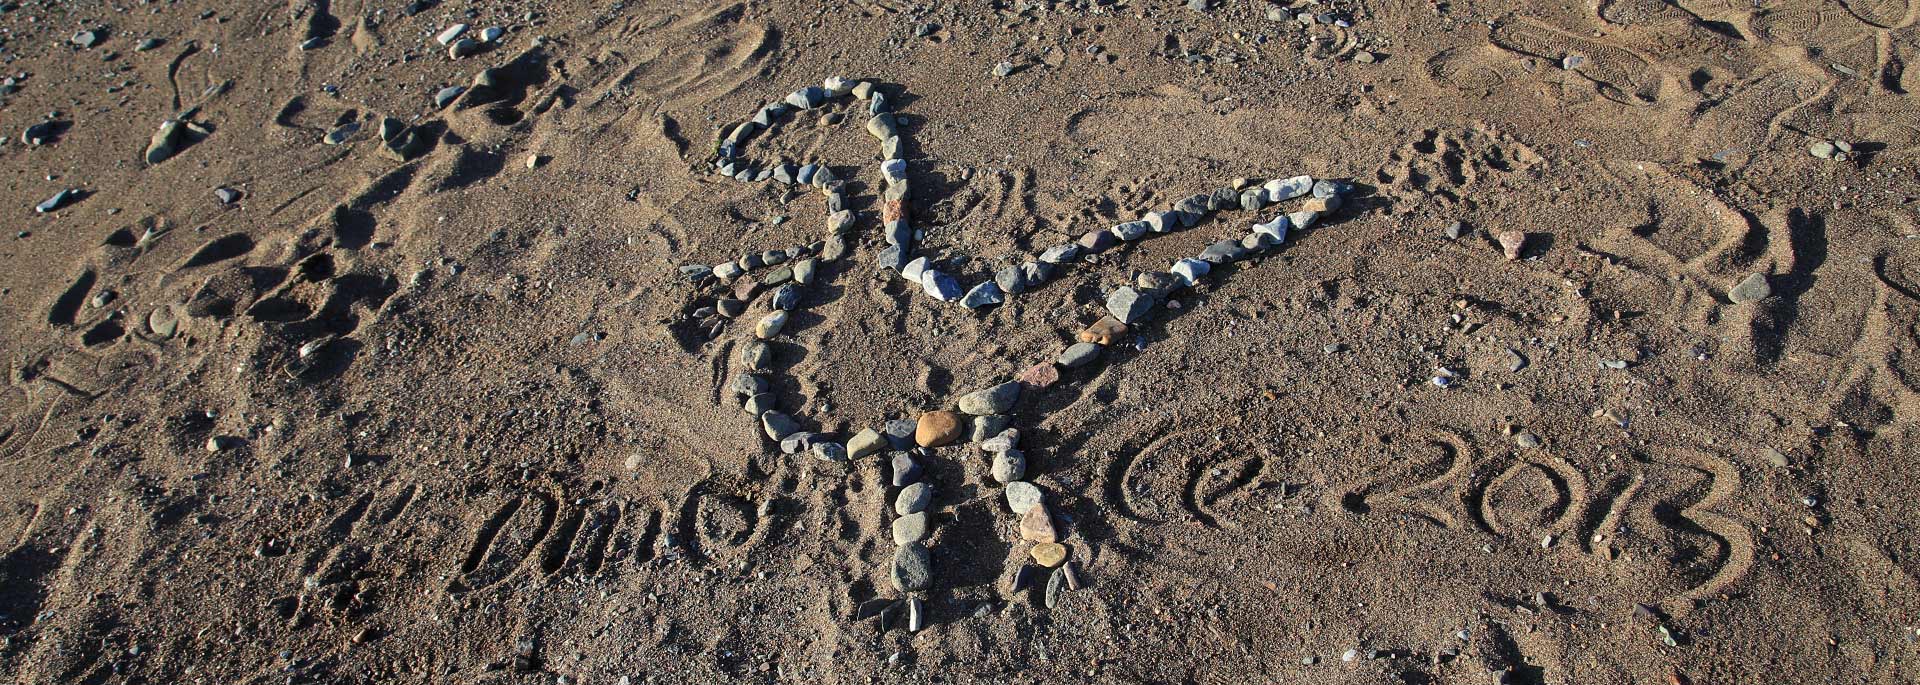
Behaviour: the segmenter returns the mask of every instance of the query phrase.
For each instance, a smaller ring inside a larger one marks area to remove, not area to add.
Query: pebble
[[[771,393],[762,392],[750,396],[743,404],[743,410],[750,415],[757,416],[777,409],[777,397]]]
[[[897,125],[893,116],[885,112],[880,112],[871,117],[866,126],[867,131],[877,139],[883,142],[898,135]],[[879,102],[880,98],[876,97],[874,102]]]
[[[1102,345],[1111,345],[1118,341],[1121,336],[1125,335],[1128,329],[1126,325],[1113,316],[1104,316],[1078,333],[1077,339],[1082,342],[1096,343]]]
[[[1824,140],[1813,143],[1809,148],[1809,153],[1814,157],[1822,159],[1832,159],[1835,155],[1837,151],[1837,147],[1833,142]]]
[[[1171,273],[1155,272],[1142,272],[1135,275],[1134,282],[1134,287],[1142,291],[1152,293],[1157,296],[1169,292],[1182,285],[1182,281]]]
[[[1021,518],[1020,525],[1020,534],[1024,540],[1039,543],[1058,543],[1058,535],[1050,514],[1044,504],[1032,506]]]
[[[1003,61],[999,63],[993,68],[992,72],[995,77],[1005,77],[1010,75],[1014,72],[1015,67],[1012,63]]]
[[[991,475],[995,481],[1004,485],[1011,485],[1020,480],[1024,477],[1027,466],[1023,451],[1016,449],[1007,449],[994,453],[991,468]]]
[[[71,43],[80,48],[85,49],[91,48],[98,44],[101,40],[98,32],[91,30],[83,30],[74,34],[70,39]]]
[[[485,29],[481,32],[481,41],[488,43],[494,43],[504,36],[505,29],[501,27],[496,26]]]
[[[25,128],[21,136],[22,142],[31,145],[43,145],[51,140],[58,126],[57,122],[47,121],[31,125]]]
[[[1462,221],[1456,220],[1448,225],[1444,230],[1446,237],[1450,239],[1457,240],[1468,234],[1470,230]]]
[[[790,311],[797,307],[800,294],[798,288],[791,284],[786,284],[779,287],[769,299],[770,305],[777,310]]]
[[[1043,495],[1039,488],[1026,481],[1013,481],[1007,483],[1005,495],[1009,508],[1015,515],[1024,515],[1030,508],[1042,504]]]
[[[1248,250],[1239,241],[1230,239],[1225,239],[1214,243],[1203,249],[1199,256],[1200,260],[1214,264],[1227,264],[1242,259],[1248,254]],[[1132,323],[1133,319],[1121,317],[1124,322]]]
[[[1314,179],[1306,175],[1302,175],[1283,179],[1272,179],[1262,186],[1266,193],[1267,201],[1275,203],[1297,198],[1310,193],[1314,184]]]
[[[1079,367],[1095,359],[1104,347],[1100,344],[1091,342],[1078,342],[1064,350],[1056,360],[1059,365],[1070,369]]]
[[[1068,554],[1068,549],[1063,545],[1056,542],[1036,544],[1030,551],[1030,555],[1036,563],[1045,568],[1056,568],[1066,561]]]
[[[461,23],[450,26],[438,34],[435,39],[440,45],[445,46],[449,45],[454,41],[460,38],[469,28],[468,24]]]
[[[736,318],[745,312],[747,303],[743,300],[728,298],[716,299],[715,306],[716,312],[720,315],[726,318]]]
[[[781,451],[786,454],[797,454],[811,449],[814,445],[824,441],[824,435],[817,433],[803,431],[793,433],[780,440]]]
[[[1067,243],[1053,246],[1047,249],[1040,255],[1040,261],[1055,264],[1075,261],[1078,257],[1082,248],[1077,243]]]
[[[850,459],[859,459],[879,453],[887,446],[887,441],[881,433],[871,428],[867,428],[861,431],[848,441],[847,446]]]
[[[1200,259],[1185,258],[1176,262],[1170,270],[1171,274],[1187,287],[1192,287],[1198,284],[1200,280],[1210,272],[1211,264]]]
[[[799,426],[793,418],[784,413],[777,411],[768,411],[761,415],[763,429],[769,438],[777,441],[782,440],[799,431]]]
[[[1109,230],[1097,230],[1086,233],[1077,241],[1079,246],[1089,253],[1100,253],[1110,248],[1118,242],[1114,233]]]
[[[143,52],[152,50],[164,45],[165,41],[157,38],[146,38],[136,44],[134,50],[137,52]]]
[[[1530,432],[1524,431],[1515,435],[1515,443],[1520,447],[1526,449],[1531,449],[1538,448],[1541,444],[1541,439],[1536,435]]]
[[[774,310],[760,319],[755,328],[755,335],[762,339],[770,339],[778,335],[789,319],[790,313],[784,310]]]
[[[1017,376],[1018,381],[1028,386],[1038,389],[1043,389],[1051,386],[1058,382],[1061,377],[1056,363],[1043,361],[1030,367]]]
[[[880,431],[894,450],[906,450],[915,446],[918,421],[911,419],[902,418],[888,421]]]
[[[1021,386],[1019,382],[1013,381],[969,393],[961,397],[957,403],[960,411],[977,416],[1008,413],[1017,403],[1021,393]]]
[[[922,413],[914,432],[915,443],[922,447],[939,447],[952,444],[960,438],[962,430],[962,417],[954,412],[941,410]]]
[[[925,546],[919,542],[911,542],[900,546],[897,550],[891,572],[891,580],[898,591],[904,593],[926,590],[931,586],[932,574],[930,555]]]
[[[458,59],[478,54],[486,45],[479,41],[467,38],[460,38],[451,43],[448,47],[448,56],[454,59]]]
[[[1046,586],[1043,592],[1043,603],[1049,609],[1056,609],[1070,577],[1070,572],[1064,566],[1050,575]]]
[[[161,338],[170,338],[177,332],[179,320],[177,315],[171,306],[161,306],[150,313],[147,320],[149,330]]]
[[[918,463],[914,460],[911,453],[906,451],[897,451],[892,453],[889,460],[892,485],[896,487],[905,487],[920,481],[922,470]]]
[[[444,88],[438,91],[434,97],[434,101],[437,108],[444,108],[453,102],[463,94],[466,90],[465,86],[453,85]]]
[[[1763,454],[1769,464],[1775,468],[1787,468],[1790,464],[1790,459],[1785,453],[1773,448],[1767,448],[1763,450]]]
[[[899,517],[892,522],[892,535],[896,545],[903,545],[922,541],[927,537],[929,526],[929,515],[926,511]]]
[[[976,416],[973,421],[971,434],[968,439],[973,442],[982,442],[995,436],[1006,430],[1010,425],[1012,420],[1010,416],[1002,414]]]
[[[1315,223],[1319,216],[1318,212],[1311,210],[1302,210],[1289,213],[1286,216],[1291,228],[1302,229],[1306,229]]]
[[[1139,292],[1130,286],[1122,286],[1109,293],[1106,300],[1106,308],[1110,315],[1123,324],[1132,324],[1143,320],[1155,304],[1153,296]]]
[[[1752,302],[1767,298],[1772,293],[1765,274],[1753,273],[1728,290],[1728,298],[1732,303],[1739,304]]]
[[[962,295],[959,285],[951,276],[937,270],[929,269],[923,273],[920,279],[924,292],[938,300],[948,302],[959,299]]]
[[[1527,234],[1521,231],[1509,230],[1498,234],[1497,239],[1507,260],[1516,260],[1520,259],[1527,240]]]
[[[995,281],[986,281],[978,284],[968,291],[961,301],[962,305],[969,309],[977,309],[988,306],[1000,304],[1005,301],[1005,294]]]
[[[1016,448],[1020,433],[1018,429],[1008,428],[998,434],[980,442],[979,446],[982,451],[990,453],[997,453]]]
[[[903,516],[926,511],[931,503],[933,494],[931,486],[923,482],[916,482],[904,487],[897,495],[894,508],[897,515]]]
[[[1276,244],[1284,242],[1292,225],[1292,221],[1287,214],[1282,214],[1263,224],[1255,224],[1252,228],[1255,233],[1271,236]]]
[[[814,456],[822,461],[835,462],[844,462],[849,460],[848,453],[845,447],[837,442],[823,441],[812,445],[811,451]]]
[[[1116,225],[1109,229],[1112,235],[1122,241],[1133,241],[1138,240],[1150,232],[1151,227],[1146,221],[1134,221]]]
[[[907,262],[898,272],[902,278],[911,282],[920,282],[927,269],[928,261],[926,257],[917,257],[912,260]]]
[[[35,206],[36,213],[44,214],[59,210],[71,202],[78,193],[73,189],[63,189],[42,202]]]
[[[827,96],[826,91],[818,86],[807,86],[792,93],[785,98],[785,103],[801,110],[808,110],[820,106],[825,100]]]
[[[766,376],[758,376],[758,374],[733,374],[732,380],[728,380],[726,387],[733,392],[733,397],[750,397],[766,391]]]

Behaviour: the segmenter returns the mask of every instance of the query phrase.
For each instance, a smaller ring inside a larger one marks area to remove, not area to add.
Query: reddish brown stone
[[[1017,378],[1021,383],[1036,389],[1042,389],[1050,386],[1060,380],[1060,374],[1055,364],[1051,362],[1041,362],[1022,372]]]
[[[1107,314],[1078,334],[1078,339],[1082,342],[1090,342],[1102,345],[1112,345],[1127,332],[1127,325]]]
[[[1058,535],[1045,504],[1032,506],[1022,518],[1020,524],[1020,531],[1023,538],[1028,541],[1039,543],[1054,543],[1058,541]]]

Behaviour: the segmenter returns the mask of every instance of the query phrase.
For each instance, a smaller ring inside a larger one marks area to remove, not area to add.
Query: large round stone
[[[915,442],[922,447],[939,447],[954,443],[962,436],[963,428],[962,416],[954,412],[941,410],[922,414],[915,430]]]

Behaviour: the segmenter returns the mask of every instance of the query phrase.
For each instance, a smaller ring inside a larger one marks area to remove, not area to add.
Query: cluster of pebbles
[[[771,292],[749,338],[738,349],[737,372],[727,388],[785,455],[809,454],[822,462],[847,463],[885,455],[894,491],[892,535],[897,547],[889,575],[899,598],[876,600],[882,629],[898,626],[914,632],[925,626],[925,593],[934,586],[935,570],[926,542],[933,524],[931,513],[937,494],[921,467],[941,449],[970,442],[991,459],[990,478],[1001,486],[1029,560],[1011,578],[1011,591],[1018,593],[1044,581],[1043,603],[1052,609],[1066,591],[1079,589],[1082,579],[1041,487],[1035,484],[1012,415],[1022,399],[1061,381],[1063,371],[1088,366],[1175,293],[1198,284],[1217,268],[1280,247],[1291,230],[1305,228],[1341,207],[1348,184],[1299,176],[1260,181],[1243,179],[1209,193],[1196,194],[1134,220],[1083,234],[1075,241],[1049,247],[1033,259],[1001,269],[992,279],[964,291],[955,279],[912,252],[918,237],[906,221],[910,186],[898,127],[884,95],[871,84],[833,77],[762,107],[748,120],[727,130],[712,166],[714,172],[744,182],[772,181],[815,188],[824,196],[828,217],[823,241],[751,254],[718,265],[682,265],[681,274],[715,296],[713,304],[695,309],[695,318],[713,321],[709,337],[723,335],[727,321],[743,316],[758,293]],[[867,103],[867,130],[882,142],[880,173],[886,184],[880,215],[887,247],[880,252],[879,265],[912,282],[930,297],[975,309],[1039,288],[1085,257],[1158,235],[1194,227],[1210,214],[1227,209],[1266,210],[1280,203],[1306,197],[1302,206],[1253,225],[1244,236],[1220,240],[1158,272],[1144,273],[1106,295],[1107,314],[1076,334],[1078,342],[1007,380],[960,396],[951,407],[861,430],[842,443],[830,434],[806,431],[770,390],[776,363],[773,345],[803,298],[803,289],[816,283],[821,266],[848,254],[847,235],[857,218],[845,205],[845,183],[824,163],[757,162],[739,155],[746,143],[794,112],[818,109],[843,96]]]

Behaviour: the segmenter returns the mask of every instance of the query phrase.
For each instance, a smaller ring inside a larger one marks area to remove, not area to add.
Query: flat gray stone
[[[783,440],[799,431],[799,426],[793,418],[784,413],[776,411],[767,411],[760,416],[766,434],[773,440]]]
[[[1023,451],[1016,449],[1008,449],[994,454],[991,470],[991,475],[995,481],[1010,486],[1008,495],[1010,507],[1014,506],[1012,500],[1013,495],[1011,486],[1024,477],[1027,466]]]
[[[1102,350],[1102,346],[1097,343],[1089,342],[1080,342],[1068,347],[1057,359],[1057,364],[1070,369],[1082,366],[1098,357]]]
[[[1040,261],[1055,264],[1076,261],[1082,248],[1076,243],[1064,243],[1046,249],[1040,257]]]
[[[1042,503],[1044,497],[1039,488],[1028,482],[1015,480],[1007,483],[1005,496],[1010,510],[1017,515],[1024,515],[1029,509]]]
[[[922,288],[928,295],[943,302],[949,302],[959,299],[963,294],[958,283],[950,276],[940,271],[930,269],[921,275]]]
[[[1021,384],[1016,381],[1009,381],[992,387],[975,391],[962,396],[957,403],[960,410],[965,413],[977,416],[1008,413],[1017,403],[1021,394]]]
[[[894,487],[905,487],[919,482],[922,471],[920,466],[913,458],[910,452],[902,451],[896,451],[891,454],[890,459],[891,482]]]
[[[973,421],[970,441],[978,443],[990,439],[1002,433],[1011,425],[1012,417],[1004,414],[977,416]]]
[[[917,592],[930,588],[933,576],[930,555],[926,547],[921,542],[911,542],[900,546],[897,550],[890,576],[897,590],[903,593]]]
[[[923,482],[915,482],[904,487],[896,497],[895,508],[896,514],[903,516],[925,511],[932,502],[933,494],[931,486]]]
[[[999,285],[994,281],[988,281],[978,284],[968,291],[961,301],[962,305],[970,310],[1004,303],[1005,295]]]
[[[1771,295],[1771,289],[1765,275],[1758,273],[1753,273],[1728,290],[1728,299],[1735,304],[1749,303],[1763,299]]]
[[[903,545],[920,542],[927,537],[929,530],[929,514],[925,512],[913,514],[896,518],[892,524],[892,535],[896,545]]]
[[[1154,298],[1150,295],[1140,292],[1129,286],[1124,286],[1116,289],[1107,296],[1106,305],[1108,312],[1123,323],[1131,325],[1144,319],[1155,305]]]
[[[814,443],[810,451],[817,458],[823,461],[834,462],[843,462],[848,461],[848,450],[840,443],[828,441]]]
[[[880,432],[894,450],[905,450],[912,449],[915,445],[914,436],[917,429],[917,421],[913,419],[903,418],[888,421]]]
[[[847,446],[850,459],[859,459],[876,454],[887,447],[887,441],[879,431],[869,428],[863,430],[848,441]]]

